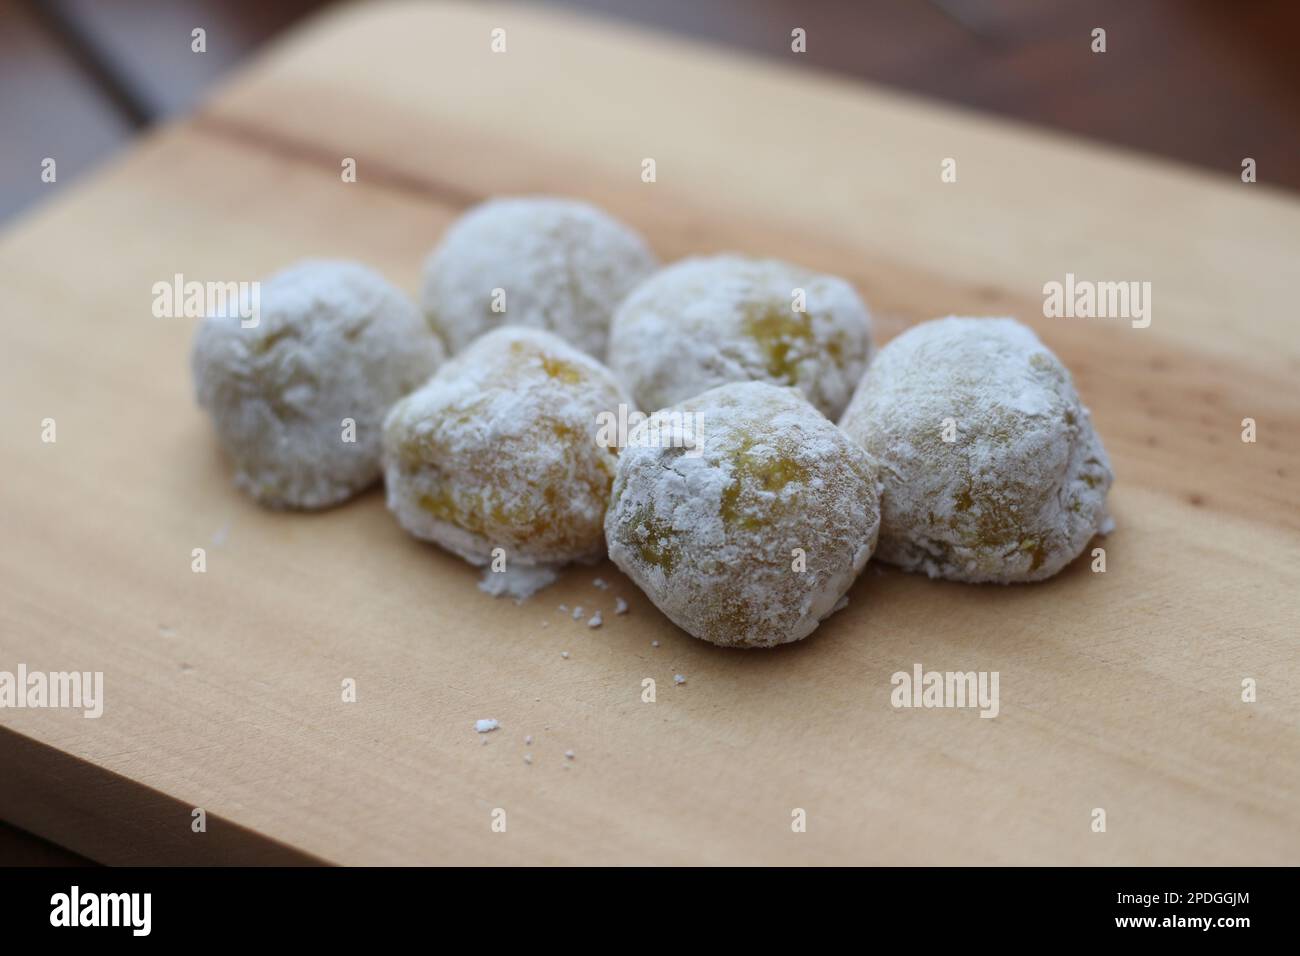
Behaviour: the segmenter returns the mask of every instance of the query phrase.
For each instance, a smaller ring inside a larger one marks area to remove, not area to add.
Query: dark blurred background
[[[1300,190],[1300,0],[548,0],[542,3],[631,22],[789,60],[790,29],[806,29],[809,47],[801,64],[1181,161],[1236,180],[1243,156],[1257,159],[1259,181]],[[0,0],[0,225],[34,202],[41,193],[40,160],[56,156],[62,184],[126,147],[139,130],[186,112],[225,73],[274,36],[328,4],[318,0]],[[84,860],[0,823],[0,864],[76,863]],[[207,30],[207,53],[190,53],[190,31],[198,25]],[[1099,57],[1089,50],[1094,27],[1107,30],[1107,52]]]
[[[1300,2],[1291,0],[548,0],[533,0],[789,59],[790,30],[797,25],[808,31],[808,51],[799,63],[1163,156],[1237,178],[1243,156],[1257,159],[1259,181],[1300,190]],[[0,0],[0,223],[35,201],[40,192],[39,163],[45,155],[58,158],[61,183],[123,148],[138,130],[192,108],[220,76],[274,36],[328,4],[316,0]],[[197,25],[207,29],[207,54],[190,53],[190,31]],[[1107,30],[1107,53],[1095,56],[1090,49],[1091,30],[1099,26]]]

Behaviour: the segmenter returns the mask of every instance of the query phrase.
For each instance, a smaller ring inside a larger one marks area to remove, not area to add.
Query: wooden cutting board
[[[967,114],[780,63],[523,6],[387,4],[331,12],[252,65],[194,117],[159,131],[91,180],[64,188],[0,239],[0,440],[3,444],[0,669],[103,671],[104,711],[0,709],[0,817],[103,862],[574,863],[1300,863],[1300,656],[1296,261],[1300,261],[1300,202],[1269,186],[1182,168]],[[598,203],[645,232],[663,260],[726,249],[791,259],[851,278],[875,310],[880,341],[937,314],[1012,314],[1030,323],[1071,368],[1118,471],[1105,573],[1081,560],[1049,583],[1008,588],[935,582],[872,564],[852,590],[850,604],[804,643],[765,653],[717,650],[677,631],[610,565],[578,570],[521,606],[480,594],[471,568],[406,536],[386,513],[379,489],[326,514],[271,514],[242,497],[192,396],[187,354],[195,322],[151,316],[155,281],[256,279],[301,256],[357,257],[414,292],[423,255],[466,206],[497,193],[572,194]],[[1152,323],[1042,317],[1044,282],[1081,278],[1152,282]],[[891,674],[924,669],[1000,673],[1000,715],[891,707]],[[596,631],[558,611],[560,604],[605,612]],[[343,158],[357,160],[358,183],[342,182]],[[940,181],[945,158],[957,160],[957,183]],[[476,718],[499,719],[500,731],[475,734]],[[495,27],[506,29],[506,53],[490,52]],[[657,182],[641,181],[642,159],[656,160]],[[1255,419],[1258,441],[1242,442],[1242,419]],[[208,570],[191,571],[191,549],[202,547]],[[641,702],[645,677],[657,681],[657,701]],[[57,442],[41,441],[44,418],[55,419]]]

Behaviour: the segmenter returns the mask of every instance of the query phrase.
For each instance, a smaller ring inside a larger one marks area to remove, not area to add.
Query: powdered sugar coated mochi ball
[[[759,381],[798,388],[822,413],[834,419],[843,413],[871,353],[870,317],[865,305],[848,282],[782,262],[725,255],[683,260],[660,271],[638,286],[615,312],[607,362],[644,409],[660,409],[728,382]]]
[[[605,528],[611,558],[673,622],[694,636],[723,646],[768,647],[805,638],[831,613],[874,551],[880,519],[876,468],[865,453],[794,390],[759,382],[724,385],[653,415],[633,431],[621,455]]]
[[[396,404],[385,422],[383,453],[389,507],[406,531],[440,545],[479,566],[491,560],[494,547],[503,549],[507,561],[525,565],[558,564],[603,554],[603,522],[619,449],[599,441],[602,413],[613,413],[629,400],[609,371],[597,361],[543,330],[506,327],[485,335],[445,364],[426,385]]]
[[[414,303],[372,269],[351,262],[310,260],[299,263],[260,283],[259,308],[252,317],[210,316],[199,325],[191,359],[198,402],[212,417],[220,441],[234,462],[236,483],[262,503],[274,507],[319,508],[336,504],[375,481],[380,473],[381,425],[392,403],[427,379],[444,357],[443,347],[428,329]]]
[[[922,570],[931,576],[971,582],[1022,582],[1050,578],[1080,553],[1092,537],[1110,526],[1104,502],[1113,477],[1109,461],[1065,366],[1028,328],[1011,319],[948,318],[920,324],[894,339],[876,355],[840,425],[880,462],[884,491],[879,558],[909,570]]]
[[[472,208],[452,225],[425,264],[422,301],[428,320],[456,353],[484,332],[507,324],[542,328],[554,332],[579,349],[603,360],[612,312],[629,290],[655,267],[655,259],[642,237],[590,204],[558,198],[523,197],[491,200]]]

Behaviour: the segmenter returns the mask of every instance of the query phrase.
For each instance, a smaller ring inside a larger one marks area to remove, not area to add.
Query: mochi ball
[[[655,259],[641,236],[594,206],[577,201],[547,197],[493,198],[469,210],[452,225],[425,264],[422,300],[427,319],[455,353],[483,333],[504,325],[521,325],[549,330],[590,355],[604,360],[612,312],[629,290],[655,267]]]
[[[630,401],[610,372],[594,359],[544,330],[506,326],[484,336],[443,365],[425,385],[393,406],[384,427],[383,458],[389,507],[403,528],[417,537],[435,542],[474,565],[487,565],[497,547],[508,564],[555,565],[604,555],[603,522],[619,448],[601,437],[604,422]]]
[[[426,380],[444,358],[443,347],[424,322],[414,303],[376,272],[357,263],[308,259],[261,281],[250,318],[216,314],[201,321],[193,344],[192,367],[198,402],[211,416],[219,440],[235,465],[235,483],[264,505],[277,508],[322,508],[339,503],[379,478],[381,423],[393,402]]]
[[[879,558],[904,568],[958,581],[1012,583],[1051,577],[1079,555],[1094,535],[1110,529],[1105,500],[1113,479],[1110,463],[1066,368],[1029,328],[1011,319],[948,318],[919,324],[893,340],[876,355],[840,425],[880,463],[884,486]]]
[[[866,453],[795,391],[758,382],[728,384],[658,412],[633,430],[620,457],[605,528],[611,558],[673,622],[693,636],[720,645],[747,648],[768,647],[803,639],[833,612],[874,551],[880,520],[877,471]]]
[[[819,274],[785,262],[725,255],[683,260],[659,271],[638,286],[618,308],[613,321],[608,357],[610,368],[626,383],[640,407],[649,410],[663,408],[728,382],[758,381],[797,388],[825,416],[838,418],[847,404],[871,354],[871,324],[868,310],[849,282],[833,276]]]

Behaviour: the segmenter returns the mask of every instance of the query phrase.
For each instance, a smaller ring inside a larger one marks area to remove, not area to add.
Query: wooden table
[[[942,109],[786,65],[523,7],[395,5],[347,9],[314,22],[245,71],[196,116],[151,136],[116,165],[44,205],[0,238],[0,444],[3,450],[0,669],[103,671],[106,708],[97,721],[67,709],[0,709],[0,818],[103,862],[576,863],[1300,863],[1300,647],[1296,614],[1300,533],[1295,265],[1300,255],[1300,204],[1284,194]],[[870,565],[843,610],[800,646],[750,653],[712,648],[677,631],[611,566],[576,570],[522,606],[478,593],[472,569],[400,532],[377,491],[322,515],[268,513],[241,496],[192,397],[187,355],[194,321],[151,316],[155,281],[255,279],[303,255],[358,257],[414,291],[423,254],[466,206],[493,194],[530,192],[581,195],[641,228],[664,259],[724,249],[789,258],[850,277],[875,309],[880,340],[938,314],[1013,314],[1032,324],[1073,370],[1118,471],[1105,574],[1080,561],[1049,583],[1014,588],[959,586]],[[1042,285],[1065,277],[1152,282],[1153,322],[1042,318]],[[925,669],[1000,672],[1000,715],[890,707],[891,674]],[[593,631],[556,610],[559,604],[604,610],[606,625]],[[507,54],[489,51],[492,28],[507,29]],[[342,158],[357,159],[359,182],[342,182]],[[956,158],[958,182],[941,183],[940,163]],[[642,678],[657,680],[657,702],[641,702]],[[640,181],[644,157],[656,159],[657,182]],[[1241,442],[1243,418],[1256,420],[1258,441]],[[475,734],[476,718],[499,719],[500,731]],[[207,549],[207,573],[191,572],[196,547]],[[55,419],[57,442],[41,441],[43,419]],[[1258,701],[1242,702],[1245,678],[1257,681]],[[192,832],[193,809],[206,811],[207,832]],[[807,832],[792,832],[793,810],[806,811]]]

